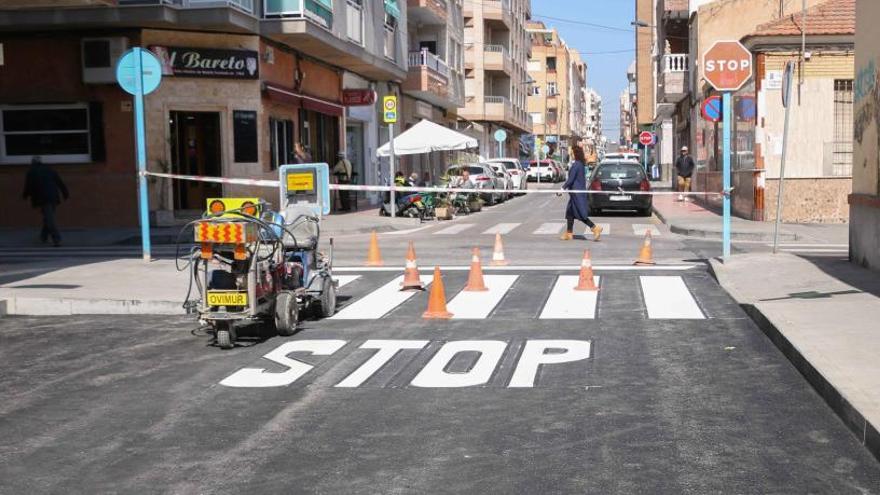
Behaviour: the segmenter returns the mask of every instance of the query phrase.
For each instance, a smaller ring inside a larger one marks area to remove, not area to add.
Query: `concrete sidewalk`
[[[717,212],[692,201],[678,201],[675,195],[662,195],[653,197],[653,210],[663,223],[669,226],[671,232],[692,237],[720,239],[722,234],[722,216]],[[783,224],[780,228],[779,242],[802,241],[820,243],[848,243],[848,224]],[[760,222],[747,220],[735,216],[731,217],[731,240],[772,242],[775,226],[774,222]]]
[[[336,236],[368,233],[374,230],[378,232],[388,232],[412,229],[420,226],[419,220],[412,218],[393,218],[379,216],[376,209],[356,212],[330,215],[324,218],[322,226],[322,236]],[[139,246],[141,242],[139,228],[62,229],[62,244],[67,247],[93,247],[126,245]],[[19,229],[0,228],[0,248],[14,248],[19,247],[24,249],[44,246],[39,240],[39,228]],[[182,227],[151,227],[151,242],[156,245],[168,245],[176,243]]]
[[[810,259],[788,254],[756,253],[734,256],[726,264],[713,259],[712,267],[719,282],[740,304],[869,450],[880,460],[880,331],[880,274],[857,266],[845,261],[818,257]]]

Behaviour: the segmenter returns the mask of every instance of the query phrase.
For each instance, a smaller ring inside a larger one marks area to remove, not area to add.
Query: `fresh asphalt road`
[[[505,250],[515,269],[501,272],[487,270],[489,294],[459,293],[468,273],[452,269],[443,274],[450,309],[473,320],[423,321],[428,292],[401,297],[395,289],[399,271],[346,271],[336,319],[304,322],[298,335],[283,338],[257,326],[240,331],[249,338],[230,352],[216,348],[190,317],[7,317],[0,320],[0,493],[602,493],[880,493],[880,467],[816,393],[715,282],[681,239],[658,226],[654,256],[668,271],[624,270],[642,243],[632,224],[655,224],[651,219],[617,215],[598,219],[611,224],[610,234],[599,243],[582,240],[561,243],[552,234],[535,234],[544,223],[557,222],[565,198],[524,198],[448,224],[473,223],[457,234],[436,234],[445,224],[410,233],[380,236],[386,263],[400,267],[407,240],[415,239],[421,264],[466,265],[472,244],[484,247],[483,260],[490,256],[493,236],[482,232],[503,223],[518,224],[505,237]],[[578,264],[583,248],[589,247],[598,266],[618,264],[617,270],[599,269],[599,294],[573,293],[574,272],[521,265]],[[337,238],[337,265],[358,265],[364,257],[365,236]]]

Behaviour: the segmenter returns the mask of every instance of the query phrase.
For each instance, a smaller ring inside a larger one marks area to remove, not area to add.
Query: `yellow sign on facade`
[[[314,174],[310,173],[289,173],[286,178],[288,191],[314,191]]]
[[[397,110],[398,106],[397,97],[393,95],[383,96],[383,119],[384,123],[388,124],[397,122],[398,116],[397,118],[398,112]]]

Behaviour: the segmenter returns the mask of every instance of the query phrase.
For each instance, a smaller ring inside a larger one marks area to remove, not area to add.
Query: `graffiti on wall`
[[[854,104],[856,111],[854,117],[854,138],[859,145],[864,146],[867,131],[873,127],[876,141],[873,151],[875,164],[878,168],[878,179],[877,190],[880,191],[880,81],[878,81],[877,60],[872,59],[857,70],[854,85]],[[862,164],[863,169],[868,167],[867,152]]]

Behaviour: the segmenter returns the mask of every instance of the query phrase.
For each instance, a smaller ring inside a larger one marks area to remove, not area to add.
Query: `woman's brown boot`
[[[573,235],[572,232],[565,231],[560,237],[560,240],[565,241],[571,240],[573,239]]]
[[[602,233],[602,227],[598,225],[595,225],[591,230],[593,234],[594,237],[594,241],[599,241]]]

